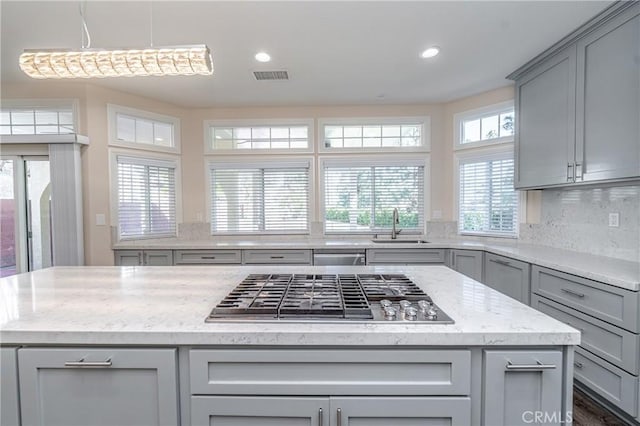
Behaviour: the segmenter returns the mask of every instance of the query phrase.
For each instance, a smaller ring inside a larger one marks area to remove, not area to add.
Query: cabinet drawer
[[[312,259],[311,250],[243,250],[242,255],[242,261],[246,264],[312,264]]]
[[[435,263],[444,263],[444,250],[440,249],[371,249],[367,251],[367,264],[412,264]]]
[[[639,292],[635,292],[549,269],[533,265],[532,272],[532,292],[541,295],[595,317],[633,332],[638,332],[640,319],[638,311]]]
[[[632,416],[638,415],[638,396],[639,380],[637,376],[633,376],[601,359],[585,350],[578,347],[575,351],[574,364],[574,378],[583,384],[592,389],[600,395]]]
[[[283,395],[468,395],[470,390],[470,352],[465,350],[270,350],[213,350],[195,349],[190,351],[190,381],[192,394]]]
[[[640,344],[640,336],[586,315],[544,298],[533,295],[533,307],[581,331],[581,342],[580,346],[599,356],[621,368],[633,374],[638,374],[638,368]]]
[[[241,250],[176,250],[174,256],[176,265],[189,264],[241,264]]]

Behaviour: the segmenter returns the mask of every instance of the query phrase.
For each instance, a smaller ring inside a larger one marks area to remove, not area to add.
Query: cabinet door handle
[[[149,263],[149,253],[144,253],[143,257],[144,261],[143,265],[148,265]]]
[[[575,361],[574,364],[575,367],[579,369],[582,369],[583,368],[583,364],[577,361]]]
[[[318,426],[323,426],[323,409],[321,408],[319,408],[318,415]]]
[[[567,182],[571,182],[575,181],[574,176],[575,178],[574,171],[574,164],[572,163],[568,163],[567,166]]]
[[[209,259],[213,260],[216,259],[216,256],[201,256],[201,259]]]
[[[575,163],[575,179],[579,179],[582,180],[583,178],[583,170],[582,163]]]
[[[557,365],[551,364],[544,364],[539,361],[536,361],[536,364],[519,364],[521,365],[514,364],[510,361],[507,361],[506,368],[507,370],[516,371],[533,371],[544,370],[555,369]]]
[[[585,294],[574,291],[569,289],[563,288],[560,290],[568,294],[575,296],[579,298],[584,298],[585,296]]]
[[[68,361],[64,363],[64,366],[68,368],[108,368],[112,366],[111,358],[109,358],[105,361],[92,362],[86,361],[85,362],[83,358],[77,361]]]
[[[270,256],[271,259],[284,259],[284,256]]]
[[[505,266],[509,266],[511,265],[509,261],[505,261],[500,259],[492,259],[494,262]]]
[[[451,254],[451,263],[454,268],[455,266],[455,261],[456,257],[455,256],[455,252],[452,251]]]
[[[139,265],[143,265],[143,253],[141,252],[139,252],[138,257],[139,261]]]
[[[342,426],[342,412],[341,408],[337,408],[337,426]]]

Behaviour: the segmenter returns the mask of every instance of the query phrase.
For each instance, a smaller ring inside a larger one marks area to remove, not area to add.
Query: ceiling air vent
[[[288,71],[254,71],[253,73],[257,81],[258,80],[289,80]]]

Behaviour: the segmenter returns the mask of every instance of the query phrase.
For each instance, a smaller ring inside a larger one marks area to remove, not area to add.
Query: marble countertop
[[[141,240],[120,242],[112,247],[116,249],[281,249],[322,249],[333,248],[337,249],[350,248],[366,249],[371,248],[444,248],[481,250],[591,279],[634,291],[640,291],[640,263],[543,246],[506,241],[504,242],[468,240],[463,239],[429,240],[429,244],[374,243],[369,239],[292,239],[277,242],[272,240],[176,240]]]
[[[57,267],[0,279],[0,342],[7,344],[121,345],[435,345],[455,346],[462,345],[574,345],[580,343],[580,333],[574,329],[448,268],[439,265],[394,267],[390,266],[344,267],[276,266],[101,267]],[[455,324],[375,323],[205,323],[204,319],[218,302],[249,273],[405,273],[428,293],[440,307],[454,319]]]

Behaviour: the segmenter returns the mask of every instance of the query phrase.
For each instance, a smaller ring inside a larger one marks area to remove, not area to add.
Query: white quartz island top
[[[0,279],[0,344],[128,345],[313,345],[348,346],[354,345],[501,346],[576,345],[580,340],[579,332],[572,328],[446,267],[434,266],[371,266],[363,267],[263,266],[114,267],[57,267]],[[204,323],[205,319],[213,307],[249,273],[404,273],[430,295],[433,299],[456,323],[447,325],[404,323],[288,323],[240,322]]]

